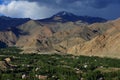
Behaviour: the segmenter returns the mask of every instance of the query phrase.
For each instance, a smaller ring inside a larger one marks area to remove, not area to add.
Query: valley
[[[48,18],[44,19],[33,20],[28,18],[13,18],[2,16],[0,18],[0,80],[120,80],[120,19],[112,20],[107,20],[102,18],[96,17],[82,16],[78,16],[68,12],[62,11]]]
[[[120,80],[120,9],[120,0],[0,0],[0,80]]]
[[[0,49],[0,79],[3,80],[41,80],[119,80],[120,78],[120,59],[113,59],[105,57],[103,58],[96,57],[90,56],[89,57],[83,56],[77,56],[61,54],[62,55],[54,53],[52,54],[18,54],[22,51],[14,47],[12,48],[10,48]]]

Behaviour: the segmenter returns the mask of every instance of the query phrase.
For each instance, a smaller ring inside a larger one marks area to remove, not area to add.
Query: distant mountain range
[[[27,18],[13,18],[4,16],[0,16],[0,30],[3,30],[9,27],[15,27],[19,25],[23,24],[31,19]]]
[[[68,12],[63,11],[61,12],[60,12],[56,14],[49,18],[39,20],[39,21],[44,22],[66,22],[73,21],[71,22],[79,21],[79,20],[83,22],[86,22],[91,24],[97,22],[104,22],[108,20],[102,18],[96,17],[82,16],[78,16]],[[0,30],[3,30],[8,28],[9,27],[15,27],[25,23],[30,20],[32,19],[28,18],[13,18],[4,16],[0,16]]]
[[[67,11],[63,11],[61,12],[60,12],[52,16],[52,17],[40,20],[38,21],[47,22],[67,22],[71,21],[72,22],[79,21],[79,20],[83,22],[86,22],[90,24],[97,22],[103,22],[108,21],[106,19],[97,17],[83,16],[79,16],[72,13],[66,12]]]
[[[0,17],[0,29],[1,27],[0,34],[0,47],[15,46],[21,48],[23,51],[23,53],[43,53],[47,54],[56,53],[60,53],[78,55],[95,56],[106,57],[110,57],[114,58],[115,57],[120,58],[120,19],[118,19],[111,21],[107,21],[106,19],[95,17],[77,16],[73,14],[68,12],[63,11],[56,14],[49,18],[38,20],[32,20],[28,18],[22,19],[17,18],[3,17],[5,16]]]

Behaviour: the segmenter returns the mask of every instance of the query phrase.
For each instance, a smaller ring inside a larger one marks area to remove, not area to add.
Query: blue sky
[[[2,0],[0,0],[0,4],[2,4]],[[0,15],[1,15],[1,14],[0,13]]]
[[[66,11],[71,12],[78,15],[85,15],[98,17],[102,17],[108,19],[115,19],[120,17],[120,9],[119,11],[120,5],[120,0],[0,0],[0,14],[2,14],[6,16],[21,18],[25,18],[28,17],[34,19],[40,19],[49,17],[56,13],[60,11]]]
[[[3,0],[0,0],[0,4],[4,3],[3,2]]]
[[[6,4],[12,1],[13,0],[0,0],[0,4]]]
[[[0,0],[0,4],[2,4],[2,1]]]

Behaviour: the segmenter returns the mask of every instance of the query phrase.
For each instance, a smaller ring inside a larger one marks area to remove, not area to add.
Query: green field
[[[77,56],[70,55],[66,55],[50,54],[51,55],[45,54],[19,54],[21,50],[20,50],[16,48],[6,48],[4,49],[0,49],[0,61],[4,61],[5,58],[9,58],[12,60],[8,63],[6,64],[10,65],[5,67],[7,68],[3,69],[2,67],[4,66],[0,65],[0,80],[35,80],[39,80],[38,77],[38,75],[42,76],[46,80],[120,80],[120,60],[118,59],[103,58],[95,57]],[[22,76],[24,76],[24,78],[22,79]],[[41,80],[42,80],[42,78],[40,79]]]

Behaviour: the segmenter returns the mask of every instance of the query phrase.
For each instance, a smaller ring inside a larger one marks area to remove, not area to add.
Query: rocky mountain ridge
[[[30,20],[18,26],[7,29],[3,30],[5,31],[0,31],[0,41],[5,44],[9,46],[15,46],[21,48],[23,51],[23,53],[60,53],[78,55],[94,56],[107,57],[115,57],[120,58],[120,19],[115,20],[111,21],[107,21],[104,19],[96,18],[100,20],[99,21],[95,18],[89,17],[84,17],[84,19],[81,19],[75,15],[70,13],[65,12],[61,12],[49,18],[41,20]]]

